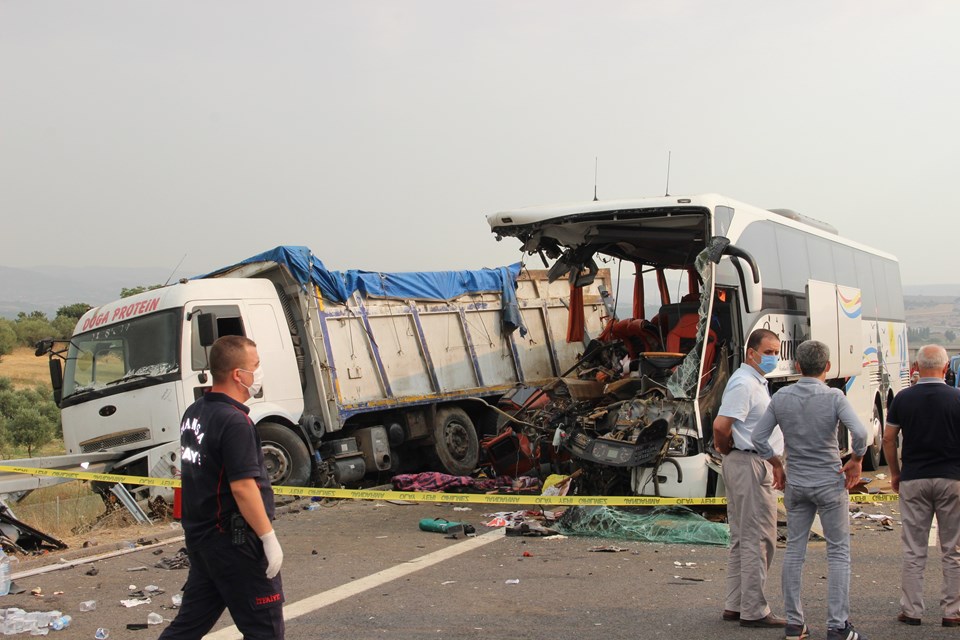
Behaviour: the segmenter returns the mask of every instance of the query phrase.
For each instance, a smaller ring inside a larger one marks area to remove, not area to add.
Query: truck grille
[[[150,433],[149,429],[136,429],[134,430],[124,431],[85,441],[80,443],[81,453],[87,453],[103,451],[129,444],[149,440],[150,438]]]

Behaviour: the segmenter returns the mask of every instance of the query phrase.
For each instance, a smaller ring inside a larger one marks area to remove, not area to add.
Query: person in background
[[[827,640],[867,640],[849,621],[850,549],[848,493],[860,480],[863,456],[867,447],[867,431],[843,391],[825,385],[826,374],[830,367],[830,356],[827,344],[809,339],[797,347],[795,360],[801,376],[797,383],[778,390],[754,430],[754,444],[760,456],[772,464],[775,488],[784,489],[784,503],[787,513],[787,540],[782,572],[782,588],[787,619],[785,640],[802,640],[809,636],[800,599],[802,572],[807,544],[814,519],[819,514],[827,547],[828,581],[827,616]],[[838,438],[838,421],[850,431],[853,455],[844,465],[841,460]],[[785,470],[781,455],[771,446],[770,438],[777,424],[782,432],[788,465]]]
[[[259,438],[245,402],[259,393],[263,377],[255,342],[240,336],[225,336],[217,340],[210,349],[210,367],[213,379],[212,388],[185,411],[181,425],[182,521],[190,564],[181,607],[173,621],[160,636],[160,640],[198,640],[212,628],[227,607],[245,640],[282,640],[284,636],[283,595],[280,570],[284,555],[272,526],[274,500]]]
[[[889,408],[883,438],[884,453],[889,466],[892,490],[899,493],[902,522],[902,548],[901,591],[899,621],[909,625],[920,625],[924,609],[923,585],[932,516],[937,518],[943,580],[941,596],[942,627],[960,627],[960,390],[946,385],[943,379],[950,364],[945,349],[938,345],[925,345],[918,352],[919,382],[897,394]],[[897,437],[902,437],[901,462],[897,455]]]
[[[722,473],[726,491],[728,520],[731,539],[726,582],[725,608],[722,614],[722,620],[739,621],[741,626],[762,628],[783,627],[786,620],[772,614],[765,593],[765,585],[776,547],[777,502],[772,483],[772,468],[757,452],[753,442],[753,428],[771,401],[765,376],[777,368],[781,342],[776,334],[766,329],[757,329],[748,338],[744,362],[730,377],[723,394],[721,406],[713,424],[714,446],[723,456]],[[782,438],[776,431],[771,444],[782,454]]]

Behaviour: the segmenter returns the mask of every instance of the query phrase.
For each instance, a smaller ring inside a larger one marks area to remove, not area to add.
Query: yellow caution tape
[[[452,503],[467,504],[583,506],[641,506],[682,505],[687,506],[726,505],[725,497],[705,498],[683,498],[640,496],[554,496],[507,494],[475,494],[399,491],[331,489],[306,487],[274,486],[272,491],[278,495],[340,499],[377,500],[398,500],[414,502]],[[179,478],[160,478],[101,473],[67,471],[29,467],[0,465],[1,472],[53,477],[76,480],[175,488],[182,486]],[[899,498],[894,494],[850,494],[850,501],[857,503],[894,502]]]

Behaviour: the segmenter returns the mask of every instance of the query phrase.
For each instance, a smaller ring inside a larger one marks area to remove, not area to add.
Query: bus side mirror
[[[754,312],[762,308],[762,288],[760,272],[757,263],[750,253],[731,244],[724,248],[723,254],[729,256],[738,273],[746,311]],[[745,262],[749,268],[750,273],[745,272],[741,260]]]
[[[62,399],[63,377],[61,364],[60,360],[52,357],[49,361],[49,368],[54,400],[56,405],[59,407]]]
[[[198,325],[198,335],[201,347],[211,347],[216,340],[216,334],[214,313],[202,313],[197,317]]]

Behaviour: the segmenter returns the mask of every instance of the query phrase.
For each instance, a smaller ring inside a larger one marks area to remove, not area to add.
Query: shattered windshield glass
[[[65,368],[63,394],[64,398],[110,387],[122,387],[124,383],[167,375],[179,371],[180,310],[173,309],[135,318],[72,337]]]
[[[667,380],[666,384],[669,392],[676,398],[685,398],[692,397],[696,394],[701,365],[701,359],[712,298],[712,295],[702,295],[700,301],[695,343],[681,363]],[[713,239],[707,247],[696,256],[695,267],[703,283],[702,291],[712,293],[713,289],[714,263],[718,255],[717,251],[725,247],[729,242],[726,238],[718,237]]]

